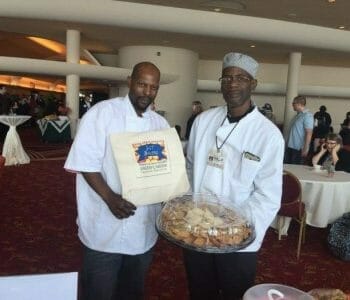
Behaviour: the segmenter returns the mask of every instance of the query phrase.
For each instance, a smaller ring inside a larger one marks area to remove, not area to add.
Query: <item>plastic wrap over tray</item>
[[[209,194],[194,194],[175,198],[166,203],[157,219],[156,227],[159,233],[169,241],[182,247],[192,250],[210,253],[225,253],[234,252],[244,248],[251,244],[255,238],[255,229],[249,217],[237,208],[225,201]]]

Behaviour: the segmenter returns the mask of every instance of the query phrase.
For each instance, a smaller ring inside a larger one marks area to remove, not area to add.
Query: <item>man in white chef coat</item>
[[[284,145],[284,140],[279,130],[273,123],[260,113],[251,99],[251,94],[257,85],[256,75],[259,64],[251,57],[240,53],[227,53],[223,59],[222,74],[220,79],[221,89],[226,105],[205,111],[196,118],[192,128],[187,150],[188,167],[194,192],[211,193],[239,207],[241,211],[251,215],[252,221],[255,227],[256,238],[249,246],[236,252],[227,254],[211,254],[184,250],[184,256],[190,292],[191,300],[240,299],[246,290],[253,285],[256,273],[257,253],[261,246],[265,233],[279,209],[281,200]]]
[[[152,258],[152,250],[158,236],[155,227],[155,220],[160,211],[161,204],[146,205],[135,207],[132,203],[123,198],[119,171],[114,160],[110,137],[112,133],[152,131],[169,128],[167,121],[161,116],[149,108],[158,93],[160,77],[160,71],[155,65],[149,62],[141,62],[135,66],[128,80],[129,91],[128,95],[100,102],[89,109],[82,119],[76,136],[65,165],[66,169],[77,172],[76,185],[77,194],[79,237],[83,245],[83,266],[81,275],[84,300],[143,300],[144,280]]]

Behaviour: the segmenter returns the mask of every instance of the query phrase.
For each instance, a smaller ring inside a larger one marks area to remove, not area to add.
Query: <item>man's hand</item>
[[[127,218],[133,215],[134,215],[136,208],[131,202],[129,202],[121,197],[122,196],[114,193],[106,199],[106,203],[113,214],[115,216],[119,219]]]
[[[101,198],[107,205],[110,210],[113,214],[113,215],[119,219],[127,218],[134,215],[136,208],[133,204],[122,198],[120,194],[115,193],[108,185],[102,176],[100,172],[81,172],[84,178],[90,186]]]

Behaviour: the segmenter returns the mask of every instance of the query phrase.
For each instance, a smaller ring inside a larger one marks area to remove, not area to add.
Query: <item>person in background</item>
[[[32,116],[36,118],[41,118],[45,108],[45,102],[44,100],[39,93],[39,92],[34,90],[33,92],[32,90],[29,99],[29,104],[31,108],[32,112]]]
[[[180,125],[176,125],[174,126],[180,139],[181,140],[182,140],[181,131],[181,126]]]
[[[201,102],[199,101],[193,101],[192,104],[192,113],[190,117],[187,122],[185,137],[186,140],[188,140],[190,135],[192,126],[195,119],[199,114],[203,111]]]
[[[41,96],[38,91],[34,90],[33,91],[32,90],[28,99],[28,103],[30,108],[29,112],[32,117],[30,120],[32,128],[36,126],[36,121],[44,117],[45,103],[44,99]]]
[[[341,125],[342,129],[343,128],[343,124],[346,124],[348,119],[349,121],[350,119],[350,111],[346,113],[346,116],[342,124]]]
[[[18,114],[19,101],[20,99],[18,95],[16,93],[15,95],[11,95],[10,98],[9,114],[11,115],[15,115]]]
[[[326,138],[325,144],[321,147],[319,152],[312,158],[312,165],[321,165],[325,169],[329,170],[333,166],[336,170],[350,172],[350,152],[342,150],[342,139],[339,135],[332,133],[326,134]]]
[[[17,112],[18,115],[28,115],[30,112],[30,108],[28,102],[28,98],[27,100],[26,96],[22,95],[19,101]]]
[[[245,291],[253,285],[256,272],[257,254],[268,228],[279,210],[281,201],[284,141],[279,129],[258,111],[251,99],[251,94],[257,85],[256,74],[259,65],[253,58],[241,53],[227,53],[223,59],[222,76],[219,80],[221,84],[221,91],[226,105],[205,111],[196,118],[193,125],[187,149],[187,165],[193,192],[198,193],[213,194],[238,207],[252,216],[256,231],[256,238],[250,245],[240,251],[224,254],[213,254],[184,250],[184,258],[190,293],[191,300],[241,299]]]
[[[43,107],[43,111],[42,113],[44,118],[48,120],[57,120],[58,118],[58,109],[57,111],[58,105],[57,99],[55,96],[51,96],[47,98],[45,102],[45,106]]]
[[[349,119],[345,119],[341,129],[339,133],[340,136],[342,137],[343,145],[348,147],[349,145],[350,147],[350,117]]]
[[[11,104],[11,100],[8,94],[7,95],[7,90],[6,86],[0,85],[0,115],[3,114],[5,115],[9,113],[10,106]]]
[[[271,104],[267,103],[265,103],[263,107],[261,109],[261,113],[267,117],[268,119],[274,123],[276,123],[276,119],[274,114],[273,113],[273,109]]]
[[[314,122],[312,113],[306,108],[306,96],[298,96],[293,99],[293,108],[297,113],[290,123],[290,125],[286,143],[287,145],[285,155],[285,163],[290,164],[302,164],[306,158],[308,154],[313,132],[313,126]]]
[[[57,114],[60,116],[67,116],[69,114],[70,110],[71,109],[67,106],[66,105],[64,98],[63,100],[58,100],[57,103]]]
[[[92,94],[88,94],[83,97],[83,99],[80,99],[79,104],[79,118],[82,118],[85,113],[91,108],[93,104],[92,101]]]
[[[330,114],[325,110],[327,110],[326,106],[322,105],[321,107],[320,105],[319,111],[314,114],[314,126],[313,133],[314,141],[313,145],[314,147],[314,151],[316,150],[319,145],[319,139],[324,137],[330,132],[330,128],[332,121]]]
[[[160,71],[155,65],[149,62],[141,62],[134,66],[132,73],[128,80],[129,93],[124,97],[120,97],[97,103],[85,114],[80,123],[79,129],[65,164],[65,169],[77,172],[76,182],[78,213],[79,237],[83,245],[82,291],[84,300],[109,300],[113,299],[128,300],[142,299],[144,291],[144,280],[152,259],[153,249],[158,237],[155,227],[155,220],[161,209],[161,204],[147,205],[136,207],[121,196],[122,188],[117,167],[115,163],[110,138],[111,133],[156,131],[170,127],[167,121],[161,116],[149,108],[158,93],[160,78]]]

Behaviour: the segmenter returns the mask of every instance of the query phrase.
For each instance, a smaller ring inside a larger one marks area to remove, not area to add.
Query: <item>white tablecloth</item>
[[[301,165],[295,165],[285,164],[284,169],[294,174],[300,181],[302,188],[302,200],[305,204],[306,210],[306,223],[311,226],[323,228],[330,224],[347,212],[350,212],[350,173],[340,171],[336,171],[333,177],[328,177],[327,171],[323,170],[316,172],[312,167]],[[284,223],[280,229],[282,234],[286,234],[288,229],[289,224],[288,219],[281,222]]]
[[[25,152],[22,145],[18,134],[16,130],[16,127],[31,118],[31,116],[23,115],[0,115],[0,122],[10,127],[5,139],[2,152],[2,156],[4,156],[6,160],[5,163],[6,166],[11,165],[21,164],[25,164],[31,162],[28,156]]]

